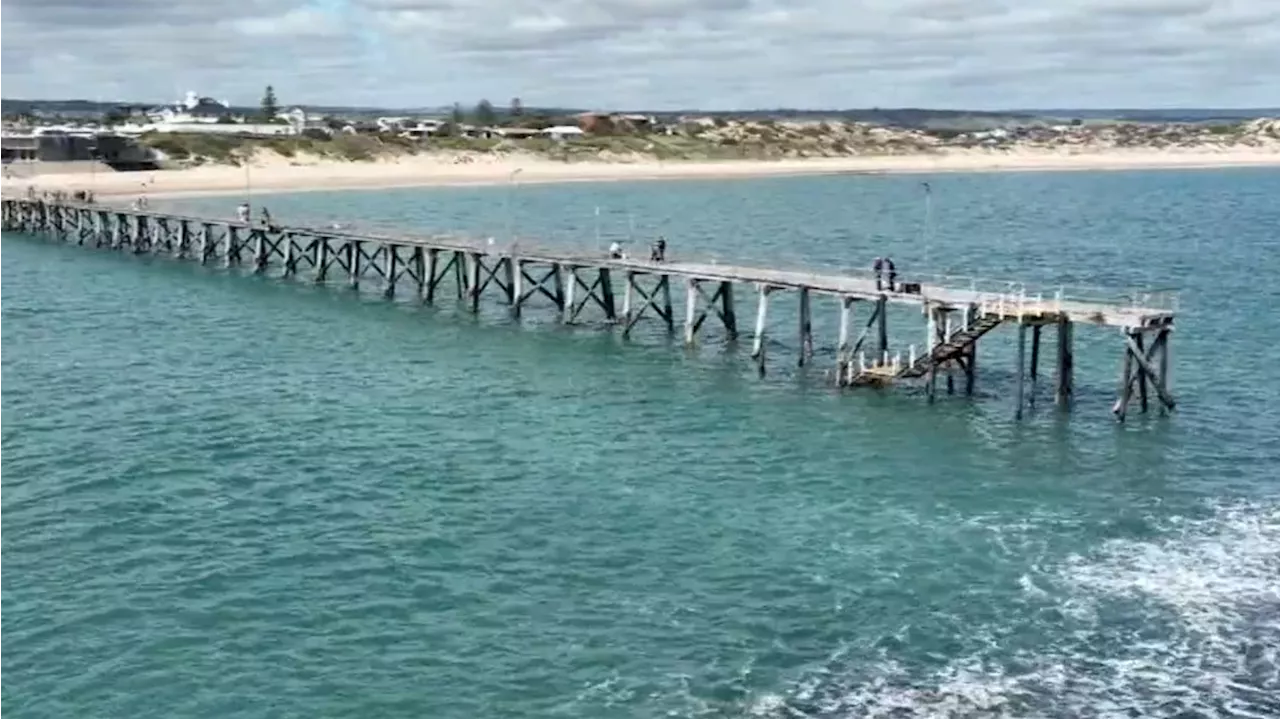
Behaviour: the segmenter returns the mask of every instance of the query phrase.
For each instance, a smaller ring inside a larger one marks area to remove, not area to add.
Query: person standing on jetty
[[[880,257],[875,257],[873,264],[873,270],[875,274],[876,290],[879,291],[883,289],[883,276],[884,260]]]
[[[240,222],[248,223],[251,218],[251,207],[247,201],[241,203],[237,208],[237,216]]]
[[[664,237],[659,236],[651,251],[651,261],[656,262],[664,262],[665,260],[666,242]]]
[[[887,275],[887,285],[886,289],[891,292],[895,291],[896,285],[896,268],[891,258],[885,256],[884,261],[884,269]]]

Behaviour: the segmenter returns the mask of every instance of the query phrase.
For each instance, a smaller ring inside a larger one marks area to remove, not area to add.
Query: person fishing
[[[251,218],[251,207],[247,201],[241,203],[237,208],[237,216],[240,222],[248,223]]]
[[[873,264],[873,270],[875,275],[876,289],[878,291],[882,290],[884,261],[881,257],[875,257]]]
[[[885,256],[884,261],[884,269],[887,275],[887,291],[895,291],[896,285],[896,268],[891,258]]]
[[[660,236],[654,245],[651,251],[651,261],[656,262],[664,262],[665,260],[666,242],[664,237]]]
[[[623,253],[621,244],[615,240],[610,244],[609,251],[609,257],[612,259],[623,259]]]

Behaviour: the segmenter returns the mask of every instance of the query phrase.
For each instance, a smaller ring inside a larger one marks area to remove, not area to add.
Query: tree
[[[514,118],[518,118],[523,116],[524,112],[523,104],[520,98],[516,97],[510,101],[510,115]]]
[[[475,121],[478,125],[485,126],[492,125],[495,120],[495,113],[491,103],[483,98],[475,107],[473,114]]]
[[[261,113],[263,121],[270,122],[274,120],[279,110],[278,102],[273,87],[269,84],[265,89],[261,102]]]
[[[128,113],[123,108],[117,107],[107,111],[103,117],[103,125],[110,126],[127,123],[129,117]]]

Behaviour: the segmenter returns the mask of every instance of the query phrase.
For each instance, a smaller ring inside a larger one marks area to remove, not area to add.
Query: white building
[[[569,125],[562,125],[549,127],[541,131],[542,134],[556,140],[563,140],[582,137],[585,133],[580,127]]]
[[[172,106],[156,108],[147,113],[147,118],[153,123],[178,123],[182,124],[199,123],[216,123],[231,118],[229,103],[198,95],[195,91],[188,91],[184,99]]]

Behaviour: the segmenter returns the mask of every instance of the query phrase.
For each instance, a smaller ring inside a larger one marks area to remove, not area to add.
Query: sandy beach
[[[109,172],[19,175],[4,180],[5,193],[23,191],[30,185],[42,190],[93,189],[100,197],[129,196],[144,193],[153,198],[245,193],[247,186],[253,193],[497,184],[514,181],[524,183],[707,179],[846,173],[929,173],[1007,171],[1084,171],[1173,168],[1215,168],[1280,165],[1280,147],[1228,149],[1204,148],[1173,150],[1108,150],[1074,153],[1022,150],[1010,152],[957,151],[935,154],[861,156],[766,161],[746,160],[695,162],[559,162],[529,155],[490,155],[422,154],[375,162],[307,161],[260,153],[248,168],[227,165],[133,173]]]

